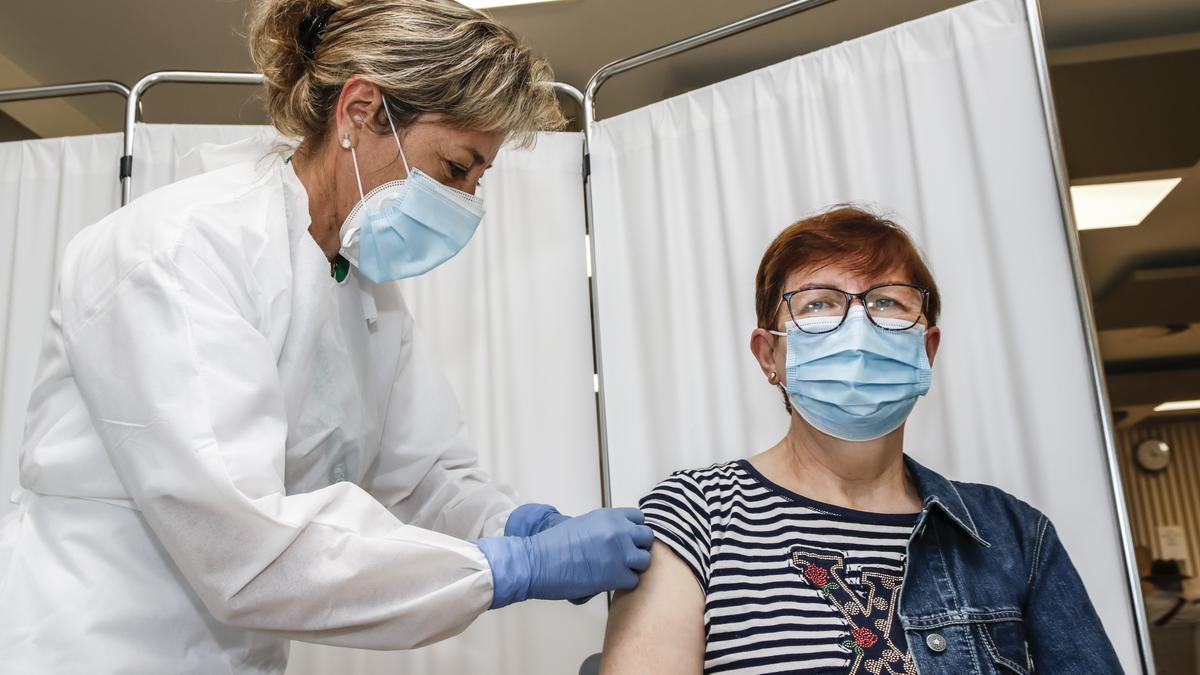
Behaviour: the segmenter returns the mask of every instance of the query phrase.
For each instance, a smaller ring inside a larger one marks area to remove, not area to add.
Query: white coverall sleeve
[[[402,312],[404,339],[384,421],[380,453],[365,482],[366,487],[402,521],[468,540],[502,534],[508,517],[515,505],[516,494],[505,485],[496,483],[480,468],[454,393],[403,304],[395,310]]]
[[[283,396],[271,344],[253,322],[260,314],[243,274],[179,244],[136,265],[109,289],[87,289],[87,280],[65,271],[64,286],[70,281],[73,307],[64,323],[67,353],[93,423],[122,482],[184,577],[216,618],[231,625],[270,632],[294,639],[361,648],[396,649],[420,646],[459,633],[492,603],[492,578],[485,558],[474,544],[403,523],[363,489],[345,481],[310,493],[287,495],[283,479],[287,427]]]

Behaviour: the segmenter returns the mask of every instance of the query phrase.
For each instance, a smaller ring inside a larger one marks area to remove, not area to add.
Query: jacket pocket
[[[1017,620],[975,622],[974,630],[979,641],[985,648],[997,673],[1008,675],[1030,675],[1033,671],[1023,624]]]

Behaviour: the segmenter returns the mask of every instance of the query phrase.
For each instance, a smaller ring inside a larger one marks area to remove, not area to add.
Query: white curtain
[[[76,232],[111,212],[119,203],[117,160],[121,154],[121,138],[119,133],[79,137],[0,143],[0,348],[0,518],[14,508],[7,499],[17,486],[17,461],[24,428],[25,411],[35,372],[42,338],[58,277],[58,266],[63,249]]]
[[[107,134],[0,143],[0,271],[0,405],[0,517],[13,508],[7,499],[17,486],[17,460],[23,435],[25,412],[36,369],[40,346],[58,276],[58,266],[64,247],[77,232],[115,210],[121,204],[117,162],[122,153],[122,134]],[[266,128],[228,125],[140,125],[135,129],[134,197],[197,171],[197,155],[188,152],[206,143],[227,143],[251,137],[266,138],[270,132]]]
[[[597,431],[584,236],[581,172],[582,138],[578,133],[543,134],[532,151],[503,150],[484,178],[481,192],[488,210],[477,234],[461,255],[423,277],[405,281],[405,297],[419,326],[431,339],[462,404],[484,466],[517,488],[525,500],[556,504],[564,513],[577,514],[600,507]],[[412,652],[374,652],[332,649],[293,642],[289,675],[337,673],[464,674],[501,673],[514,675],[576,673],[585,657],[600,650],[607,612],[603,595],[582,607],[546,602],[525,603],[485,614],[461,636]]]
[[[908,427],[906,449],[920,461],[953,478],[996,484],[1044,510],[1056,523],[1128,671],[1138,671],[1131,608],[1127,597],[1114,506],[1080,323],[1025,13],[1018,0],[983,0],[792,60],[600,122],[592,149],[596,260],[606,419],[616,503],[631,503],[671,471],[758,453],[782,438],[788,421],[778,391],[767,385],[749,351],[756,267],[766,246],[784,226],[835,203],[854,202],[883,211],[909,229],[927,253],[944,298],[943,335],[930,395],[919,403]]]
[[[421,329],[429,335],[457,393],[484,464],[497,478],[513,484],[527,500],[553,503],[568,513],[579,513],[599,506],[597,439],[580,173],[582,145],[581,134],[545,134],[531,150],[504,149],[483,182],[488,212],[475,239],[461,255],[426,277],[406,283],[406,297]],[[0,144],[0,326],[0,517],[11,508],[6,499],[17,485],[17,463],[27,404],[63,247],[75,233],[119,207],[117,160],[121,153],[121,135],[111,134]],[[606,612],[602,596],[580,609],[564,603],[530,603],[487,614],[462,636],[427,649],[410,652],[367,652],[294,644],[289,673],[574,673],[586,656],[599,650]],[[135,139],[134,196],[200,171],[266,152],[277,138],[265,127],[192,125],[140,125]],[[218,151],[212,146],[243,140],[234,150]]]

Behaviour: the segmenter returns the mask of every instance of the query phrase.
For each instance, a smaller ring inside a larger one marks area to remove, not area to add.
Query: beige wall
[[[1129,509],[1134,539],[1139,544],[1149,545],[1156,559],[1160,557],[1157,527],[1161,525],[1180,525],[1184,527],[1190,551],[1190,565],[1184,572],[1191,575],[1200,574],[1200,419],[1162,423],[1146,422],[1128,430],[1118,432],[1117,438],[1126,502]],[[1166,442],[1172,449],[1172,462],[1164,471],[1152,474],[1139,468],[1133,458],[1133,448],[1144,439],[1157,439]]]

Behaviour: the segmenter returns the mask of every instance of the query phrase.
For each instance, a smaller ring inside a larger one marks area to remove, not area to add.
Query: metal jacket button
[[[947,647],[947,641],[944,636],[939,633],[929,633],[926,638],[926,644],[930,650],[936,653],[942,653]]]

